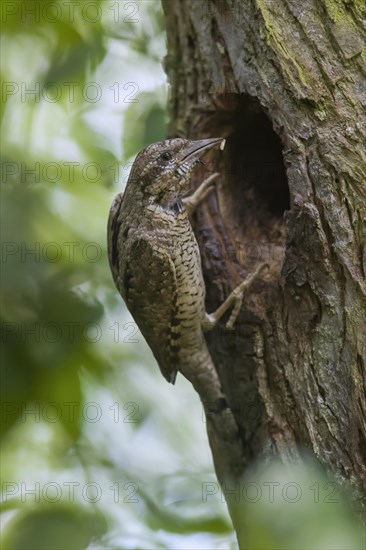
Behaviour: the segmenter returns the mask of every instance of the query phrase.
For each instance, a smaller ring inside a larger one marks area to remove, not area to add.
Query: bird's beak
[[[212,148],[216,145],[220,145],[221,151],[225,145],[225,138],[211,138],[209,139],[199,140],[191,142],[184,151],[184,157],[181,159],[180,164],[190,159],[195,158],[199,158],[203,153],[205,151]]]

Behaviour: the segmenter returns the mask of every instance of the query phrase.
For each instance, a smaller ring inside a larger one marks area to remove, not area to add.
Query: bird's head
[[[163,204],[173,201],[186,192],[189,186],[191,172],[203,153],[207,150],[224,143],[224,138],[216,138],[193,141],[176,138],[151,144],[140,152],[133,163],[126,190],[132,187],[135,191],[137,186],[140,192],[151,200]]]

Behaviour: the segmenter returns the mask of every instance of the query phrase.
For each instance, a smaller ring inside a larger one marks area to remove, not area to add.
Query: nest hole
[[[244,266],[262,261],[268,261],[280,268],[282,266],[285,238],[284,212],[290,208],[290,196],[280,137],[275,131],[269,118],[257,100],[242,94],[228,94],[220,96],[218,103],[219,108],[216,114],[217,129],[228,138],[223,157],[223,189],[220,195],[220,208],[232,242],[239,243],[240,249],[237,260]]]
[[[271,217],[282,217],[285,210],[290,208],[290,199],[287,178],[283,158],[281,140],[274,130],[268,117],[263,111],[247,102],[242,101],[236,112],[234,129],[228,140],[228,149],[232,180],[231,183],[235,183],[236,187],[240,186],[247,200],[242,204],[261,214],[265,212]]]

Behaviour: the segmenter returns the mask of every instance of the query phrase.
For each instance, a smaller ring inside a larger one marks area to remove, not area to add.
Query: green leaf
[[[55,503],[48,506],[35,506],[16,515],[14,519],[10,521],[5,530],[2,540],[2,547],[7,550],[79,550],[87,548],[94,538],[99,537],[106,531],[106,521],[100,513],[87,511],[79,506],[67,503]]]

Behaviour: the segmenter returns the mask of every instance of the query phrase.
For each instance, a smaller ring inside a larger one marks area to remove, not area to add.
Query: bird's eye
[[[168,151],[163,152],[160,156],[160,159],[164,161],[168,161],[171,160],[172,156],[172,154]]]

